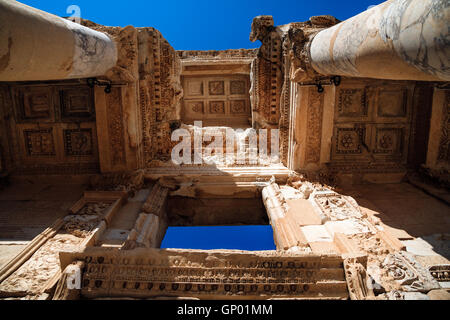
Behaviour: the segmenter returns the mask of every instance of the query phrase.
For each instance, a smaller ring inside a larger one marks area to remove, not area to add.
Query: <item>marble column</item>
[[[0,81],[36,81],[87,78],[101,76],[116,65],[118,54],[116,44],[108,35],[101,33],[59,17],[33,8],[12,0],[1,0],[0,5]]]
[[[323,75],[339,75],[344,76],[399,80],[450,81],[450,64],[448,42],[449,33],[448,22],[450,18],[450,6],[448,0],[390,0],[332,27],[319,32],[310,43],[309,51],[311,66],[319,73]]]

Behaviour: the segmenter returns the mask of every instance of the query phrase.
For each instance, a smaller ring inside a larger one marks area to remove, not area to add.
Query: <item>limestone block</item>
[[[308,243],[317,242],[333,242],[332,236],[331,235],[328,231],[325,226],[321,225],[314,225],[310,226],[307,226],[301,227],[301,229]]]

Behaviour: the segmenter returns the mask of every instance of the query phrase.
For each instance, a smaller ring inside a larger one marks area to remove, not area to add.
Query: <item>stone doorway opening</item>
[[[273,232],[261,195],[248,198],[192,198],[175,196],[168,199],[167,211],[168,227],[161,246],[162,249],[190,249],[209,250],[218,249],[254,251],[276,250],[273,236]]]

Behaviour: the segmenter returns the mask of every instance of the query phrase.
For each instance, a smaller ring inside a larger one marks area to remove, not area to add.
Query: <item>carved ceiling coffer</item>
[[[185,93],[183,107],[183,122],[187,124],[194,124],[194,121],[203,121],[203,126],[209,126],[213,125],[246,128],[250,126],[251,113],[249,93],[250,85],[249,77],[244,75],[232,76],[227,76],[193,77],[184,77],[183,82],[183,87]]]
[[[376,166],[382,164],[393,164],[399,167],[406,164],[411,122],[413,86],[409,85],[393,84],[379,85],[360,82],[358,83],[346,83],[340,87],[336,88],[335,116],[331,160],[332,164],[347,163],[357,167],[359,162],[363,167],[365,162],[369,166]]]
[[[20,85],[11,87],[11,103],[10,107],[13,115],[10,119],[10,132],[12,156],[17,173],[28,174],[34,174],[51,173],[55,174],[84,173],[93,173],[98,172],[98,149],[93,89],[83,85],[61,84]]]

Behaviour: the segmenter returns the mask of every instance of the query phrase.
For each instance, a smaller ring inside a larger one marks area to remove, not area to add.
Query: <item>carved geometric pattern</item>
[[[365,131],[357,128],[338,128],[337,140],[336,153],[339,154],[361,154],[362,152],[361,145],[361,141],[363,141],[363,132]]]
[[[339,116],[344,117],[362,117],[367,116],[367,109],[365,91],[364,89],[339,89],[339,97],[338,110]]]
[[[56,155],[55,151],[55,147],[53,134],[53,130],[51,127],[50,129],[34,130],[24,130],[25,144],[27,150],[28,156],[54,156]]]
[[[61,115],[64,120],[70,120],[70,118],[90,118],[94,116],[93,104],[92,97],[91,89],[87,88],[79,88],[75,89],[68,89],[60,91],[61,110]]]
[[[199,101],[200,102],[189,102],[189,109],[196,113],[204,113],[204,106],[203,102]]]
[[[210,110],[209,110],[211,114],[225,114],[225,102],[223,101],[214,101],[210,102]]]
[[[234,100],[230,102],[231,104],[231,113],[234,114],[245,114],[246,112],[246,102],[243,100]]]
[[[73,130],[64,130],[64,134],[65,150],[67,156],[82,156],[93,155],[93,144],[92,129],[75,129]]]
[[[403,139],[403,129],[395,128],[377,128],[376,133],[376,147],[374,152],[378,154],[387,154],[391,155],[400,153]]]
[[[230,90],[231,94],[245,94],[246,92],[246,83],[243,81],[231,81],[230,84]]]
[[[225,86],[224,81],[210,81],[209,84],[209,94],[212,95],[224,95],[225,93]]]
[[[406,116],[407,90],[388,90],[384,89],[380,91],[378,97],[378,117],[402,117]]]

